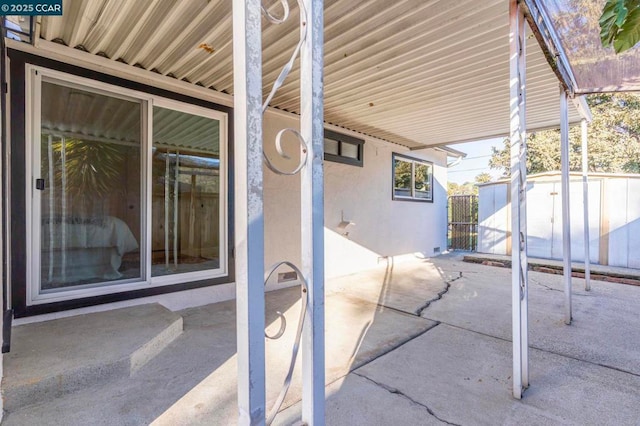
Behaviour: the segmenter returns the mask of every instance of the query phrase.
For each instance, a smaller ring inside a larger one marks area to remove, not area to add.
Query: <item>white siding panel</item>
[[[590,259],[592,263],[599,263],[600,243],[601,206],[601,194],[602,180],[595,180],[593,181],[589,181],[588,192],[589,233],[590,245]],[[585,233],[582,228],[580,232]]]
[[[571,253],[573,261],[584,261],[584,249],[585,245],[584,234],[583,185],[581,181],[572,181],[570,184],[571,218]],[[598,262],[599,256],[599,242],[600,204],[600,181],[594,181],[589,183],[589,216],[590,258],[591,262]]]
[[[562,202],[562,185],[559,181],[553,183],[552,209],[551,244],[551,258],[556,259],[563,259],[563,231]]]
[[[494,253],[504,255],[509,254],[507,251],[507,236],[511,226],[509,219],[510,217],[510,204],[508,204],[509,185],[506,184],[502,185],[496,185],[494,189],[494,199],[495,219],[493,223],[494,231]]]
[[[492,254],[507,255],[507,233],[510,226],[508,219],[508,184],[497,184],[495,185],[481,186],[479,189],[479,212],[478,219],[479,223],[478,238],[478,252]]]
[[[554,189],[554,183],[530,182],[527,186],[527,231],[528,257],[552,258],[553,217]]]
[[[628,233],[626,225],[627,221],[627,205],[628,183],[628,179],[611,179],[607,184],[608,195],[607,198],[607,208],[609,215],[609,266],[627,267]]]
[[[640,269],[640,179],[631,175],[619,176],[592,176],[589,181],[589,229],[590,259],[592,263],[600,263],[600,252],[602,211],[608,216],[609,225],[608,244],[608,265]],[[561,188],[560,180],[543,176],[529,181],[527,195],[528,255],[534,257],[562,260],[563,259]],[[500,206],[506,205],[506,194],[502,195],[506,184],[500,183],[479,188],[479,252],[494,254],[506,254],[506,241],[501,240],[501,235],[509,227],[508,215],[500,213]],[[582,180],[575,176],[570,183],[570,200],[572,261],[584,262],[584,236]],[[602,196],[602,189],[606,180],[606,192]]]
[[[477,252],[484,253],[495,254],[494,247],[495,238],[494,237],[494,231],[496,218],[495,211],[495,188],[499,185],[492,185],[488,186],[483,186],[479,187],[478,209],[478,245]]]
[[[628,179],[628,185],[627,226],[628,240],[627,259],[628,257],[627,267],[632,268],[640,268],[640,179]]]

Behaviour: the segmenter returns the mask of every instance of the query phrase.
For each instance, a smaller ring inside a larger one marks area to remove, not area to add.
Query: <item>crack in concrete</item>
[[[537,350],[546,353],[585,363],[616,371],[638,377],[640,377],[640,373],[635,373],[635,372],[595,361],[580,358],[567,354],[547,349],[531,344],[530,343],[529,348]],[[439,321],[438,325],[443,324],[447,326],[465,331],[505,342],[512,343],[511,339],[493,335],[446,322]],[[429,319],[426,316],[425,319]],[[436,321],[431,319],[429,320]]]
[[[396,312],[400,314],[407,315],[412,317],[416,317],[417,316],[415,312],[410,312],[397,308],[378,303],[378,304],[375,305],[380,308],[380,311],[384,310],[382,309],[387,309]]]
[[[529,277],[529,279],[531,282],[547,289],[547,290],[560,292],[564,292],[563,290],[554,288],[550,286],[544,284],[536,280]]]
[[[542,283],[530,277],[529,278],[530,282],[531,282],[547,289],[547,290],[559,292],[564,293],[564,289],[557,289]],[[585,294],[572,292],[572,296],[590,296],[586,294]]]
[[[388,354],[393,351],[417,338],[436,328],[440,323],[439,321],[429,320],[435,323],[432,327],[430,327],[423,331],[405,340],[401,341],[384,351],[374,357],[363,362],[359,364],[354,363],[350,369],[349,368],[349,373],[355,373],[356,370],[361,368],[365,366],[383,356]]]
[[[462,272],[463,271],[459,271],[459,276],[449,280],[444,281],[445,285],[444,289],[437,293],[436,297],[427,301],[421,306],[417,309],[415,313],[417,316],[421,317],[423,312],[433,303],[441,299],[449,290],[453,282],[463,277]]]
[[[425,409],[428,413],[439,421],[453,426],[461,426],[460,424],[454,423],[446,420],[440,417],[429,407],[425,404],[418,401],[410,397],[398,389],[389,386],[379,382],[356,372],[352,373],[362,378],[367,380],[390,393],[397,395],[406,399],[412,403],[417,405]]]

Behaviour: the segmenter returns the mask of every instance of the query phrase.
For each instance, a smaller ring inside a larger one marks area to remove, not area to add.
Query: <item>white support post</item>
[[[262,83],[261,4],[259,0],[233,0],[233,53],[234,75],[234,143],[235,236],[237,328],[238,370],[238,424],[243,425],[260,425],[265,423],[265,310],[263,276],[264,272],[263,166]]]
[[[528,272],[527,249],[526,210],[526,75],[525,50],[525,18],[517,0],[510,0],[510,129],[511,163],[512,255],[512,323],[513,359],[513,396],[520,400],[523,392],[529,385],[528,358]]]
[[[308,305],[302,338],[302,423],[314,426],[324,425],[325,380],[324,363],[325,348],[324,341],[324,239],[323,136],[323,0],[303,0],[307,18],[307,28],[301,28],[302,35],[306,30],[306,37],[300,52],[301,82],[301,133],[310,150],[307,165],[301,170],[301,223],[302,271],[308,282]]]
[[[584,230],[584,248],[585,288],[586,292],[591,290],[590,277],[590,243],[588,203],[588,133],[587,120],[582,118],[581,123],[581,139],[582,171],[583,193]]]
[[[571,256],[570,223],[570,197],[569,193],[570,189],[569,172],[569,135],[568,112],[568,95],[561,86],[560,89],[560,122],[561,144],[561,183],[562,193],[563,243],[563,275],[565,299],[565,324],[570,325],[572,320],[571,291],[572,279]]]

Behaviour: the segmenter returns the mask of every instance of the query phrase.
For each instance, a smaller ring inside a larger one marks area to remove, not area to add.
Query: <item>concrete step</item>
[[[12,351],[4,356],[4,372],[3,387],[6,410],[11,410],[59,397],[95,384],[130,376],[158,354],[170,343],[183,332],[183,317],[157,304],[144,305],[17,326],[12,329]]]

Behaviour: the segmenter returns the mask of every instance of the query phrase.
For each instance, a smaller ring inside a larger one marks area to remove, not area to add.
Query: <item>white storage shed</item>
[[[590,257],[591,262],[607,265],[640,269],[640,240],[632,236],[640,234],[640,174],[614,174],[594,173],[589,175],[588,209],[589,213]],[[527,218],[527,237],[528,255],[532,257],[554,259],[563,259],[562,235],[561,182],[560,172],[549,172],[529,176],[527,186],[527,200],[530,206]],[[479,213],[478,252],[507,255],[511,254],[510,183],[505,180],[479,185]],[[571,252],[573,261],[584,261],[584,232],[582,179],[580,173],[572,173],[570,181],[571,217]]]

